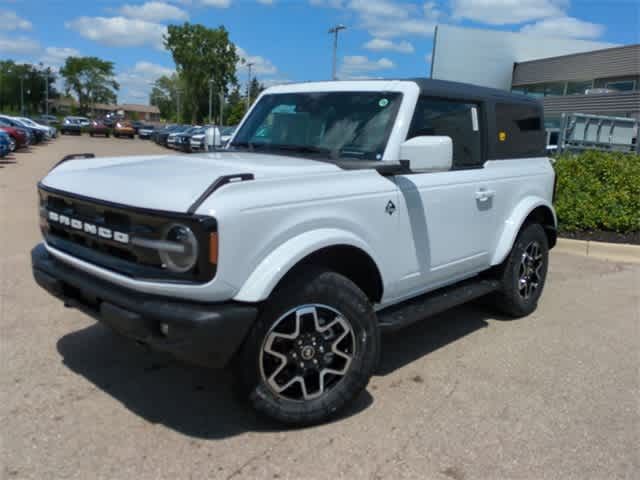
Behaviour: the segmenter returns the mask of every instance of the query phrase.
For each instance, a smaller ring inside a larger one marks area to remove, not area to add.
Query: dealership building
[[[545,103],[545,122],[548,127],[559,126],[562,113],[583,113],[612,116],[640,118],[640,45],[619,46],[606,43],[561,38],[543,37],[522,33],[482,30],[439,25],[436,29],[432,58],[431,73],[432,78],[464,82],[517,92],[538,97]]]

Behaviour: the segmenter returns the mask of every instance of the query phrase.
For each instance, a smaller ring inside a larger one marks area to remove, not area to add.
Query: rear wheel
[[[544,228],[539,224],[533,223],[524,226],[518,235],[513,248],[509,256],[502,265],[500,272],[502,286],[496,297],[498,307],[507,314],[516,317],[522,317],[531,314],[536,308],[545,284],[549,260],[549,252],[548,241]]]
[[[350,280],[336,273],[314,268],[293,278],[275,292],[265,307],[238,357],[238,377],[254,408],[266,415],[281,422],[293,425],[306,425],[327,421],[338,413],[359,395],[366,386],[376,366],[379,353],[379,333],[376,315],[366,295]]]

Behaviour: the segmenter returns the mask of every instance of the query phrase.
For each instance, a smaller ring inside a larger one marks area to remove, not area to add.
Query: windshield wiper
[[[304,153],[319,154],[326,155],[333,158],[334,154],[332,150],[325,148],[318,147],[309,145],[300,145],[278,144],[271,144],[270,148],[278,150],[288,151],[295,152]]]
[[[254,151],[255,144],[254,144],[250,142],[234,142],[230,144],[231,147],[235,147],[246,148],[250,151]]]

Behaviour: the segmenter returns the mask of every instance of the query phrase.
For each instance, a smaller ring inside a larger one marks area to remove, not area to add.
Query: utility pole
[[[249,62],[248,64],[247,62],[248,72],[247,94],[246,101],[247,112],[250,107],[251,103],[250,95],[251,97],[251,76],[252,68],[255,63]]]
[[[338,39],[339,31],[347,29],[346,25],[338,24],[329,30],[328,33],[334,35],[333,49],[332,68],[332,80],[337,80],[337,61]]]
[[[48,115],[49,113],[49,77],[49,72],[45,72],[45,113],[47,120],[48,123],[49,121]]]
[[[224,125],[223,118],[223,110],[225,97],[224,96],[224,90],[221,90],[219,96],[220,94],[220,115],[219,122],[220,126],[223,126]]]
[[[213,91],[213,86],[214,82],[213,78],[210,78],[209,83],[209,113],[208,111],[209,124],[212,124],[212,111]]]
[[[176,89],[177,112],[176,123],[180,124],[181,122],[181,106],[180,97],[181,91],[180,89]]]
[[[24,78],[22,73],[21,73],[19,79],[20,77],[20,99],[21,111],[21,115],[24,116],[24,89],[23,84]]]

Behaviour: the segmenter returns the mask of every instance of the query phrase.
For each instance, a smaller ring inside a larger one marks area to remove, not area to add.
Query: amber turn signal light
[[[219,245],[217,232],[213,232],[215,233],[210,233],[209,244],[209,260],[211,264],[217,265],[218,261],[218,245]]]

